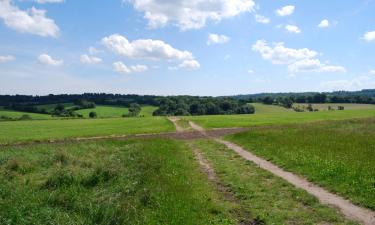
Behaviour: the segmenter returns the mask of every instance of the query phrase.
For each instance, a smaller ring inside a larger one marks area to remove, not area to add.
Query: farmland
[[[52,118],[51,115],[43,114],[34,113],[22,112],[12,110],[8,110],[1,107],[0,108],[0,116],[3,116],[8,117],[13,119],[17,119],[24,115],[26,115],[30,116],[31,119],[50,119]]]
[[[113,106],[105,106],[99,105],[92,109],[87,109],[77,110],[76,112],[80,114],[85,118],[89,118],[89,113],[92,112],[96,112],[99,118],[111,118],[122,117],[123,115],[127,115],[129,111],[127,107]],[[147,117],[152,116],[153,111],[154,111],[158,108],[151,106],[143,106],[141,112],[140,111],[140,116],[145,116]]]
[[[375,191],[374,187],[375,181],[375,138],[375,118],[365,119],[308,123],[292,125],[264,126],[252,128],[249,132],[233,135],[228,139],[245,147],[258,155],[279,165],[288,170],[293,171],[307,178],[312,181],[325,187],[336,193],[349,198],[354,202],[374,210],[375,208]]]

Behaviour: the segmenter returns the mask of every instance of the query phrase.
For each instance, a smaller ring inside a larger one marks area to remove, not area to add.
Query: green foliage
[[[131,103],[129,107],[128,111],[129,109],[129,114],[127,114],[131,117],[136,117],[140,114],[141,110],[141,106],[139,104],[133,103],[132,104]]]
[[[92,118],[97,118],[97,113],[94,111],[93,111],[89,113],[89,117]]]
[[[230,140],[242,145],[256,154],[269,160],[283,167],[289,171],[293,171],[314,182],[327,188],[336,193],[349,198],[356,203],[374,210],[375,208],[375,163],[375,153],[374,149],[375,143],[375,118],[369,119],[336,121],[330,121],[297,125],[272,126],[264,127],[254,127],[248,132],[231,136]]]

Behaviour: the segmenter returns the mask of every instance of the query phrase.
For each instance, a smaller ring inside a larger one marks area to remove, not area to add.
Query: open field
[[[192,152],[183,143],[175,141],[154,139],[154,140],[105,141],[85,142],[78,144],[48,144],[35,146],[10,148],[4,149],[0,153],[0,224],[108,224],[195,224],[238,224],[231,212],[235,208],[235,204],[225,201],[222,197],[206,179],[205,174],[201,173],[198,164],[193,157]]]
[[[295,112],[291,109],[288,109],[284,107],[275,105],[268,105],[260,103],[249,103],[254,106],[255,110],[255,114],[280,114],[289,113],[293,113]]]
[[[243,146],[247,149],[261,157],[265,158],[286,169],[294,172],[340,195],[348,198],[355,203],[369,208],[375,210],[375,133],[375,118],[364,119],[337,121],[330,121],[289,125],[255,127],[247,132],[230,136],[228,139]]]
[[[235,127],[246,127],[264,125],[299,123],[328,120],[339,120],[357,118],[366,118],[375,116],[375,110],[367,109],[360,110],[329,111],[290,113],[261,114],[247,115],[225,115],[205,116],[183,117],[194,122],[205,128],[212,128]]]
[[[21,117],[23,115],[28,115],[33,119],[52,119],[52,117],[51,115],[43,114],[34,113],[22,112],[15,111],[4,109],[1,106],[0,109],[0,116],[4,116],[9,117],[13,119],[17,119]]]
[[[243,209],[248,212],[249,217],[256,220],[260,224],[355,224],[347,221],[334,210],[326,206],[321,205],[318,200],[305,192],[292,186],[292,185],[268,172],[261,169],[256,165],[244,159],[231,150],[227,149],[224,145],[207,140],[194,141],[194,145],[198,147],[214,169],[223,186],[227,187],[229,192],[233,194],[238,200]]]
[[[319,111],[324,110],[328,110],[328,107],[330,106],[333,108],[331,109],[337,110],[338,108],[338,106],[344,106],[345,110],[364,109],[375,109],[375,105],[373,104],[359,104],[341,103],[326,103],[322,104],[311,104],[314,109],[318,109]],[[300,104],[296,103],[292,105],[295,106],[306,107],[309,105],[307,104]]]
[[[62,119],[58,120],[46,120],[24,121],[8,121],[0,123],[1,129],[0,144],[9,143],[42,140],[61,140],[66,138],[79,137],[101,136],[108,135],[120,135],[142,133],[151,133],[173,131],[175,130],[173,124],[163,117],[146,117],[142,118],[122,118],[100,119],[70,119],[66,120]]]
[[[125,114],[128,114],[128,108],[124,107],[116,106],[107,106],[97,105],[96,108],[92,109],[87,109],[77,110],[76,112],[83,115],[85,117],[83,118],[88,118],[90,112],[96,112],[98,117],[101,118],[110,118],[121,117]],[[158,107],[150,106],[142,106],[142,110],[141,111],[140,116],[152,116],[153,110],[154,112],[157,108]]]
[[[44,105],[37,105],[37,108],[40,109],[45,109],[48,113],[52,113],[55,109],[55,107],[59,104],[48,104]],[[69,109],[69,108],[74,106],[74,104],[72,103],[64,103],[62,104],[66,107],[65,108]]]

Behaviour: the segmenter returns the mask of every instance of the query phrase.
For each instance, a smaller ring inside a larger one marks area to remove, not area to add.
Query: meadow
[[[228,139],[242,146],[261,157],[271,161],[285,169],[297,173],[313,182],[322,186],[335,193],[348,198],[353,202],[371,209],[375,211],[375,120],[374,117],[369,119],[362,119],[338,121],[329,121],[299,124],[253,127],[247,132],[230,136]]]
[[[325,103],[323,104],[311,104],[314,109],[318,109],[319,111],[324,110],[329,110],[329,106],[330,107],[335,110],[337,110],[339,106],[344,106],[345,111],[346,110],[365,109],[375,109],[375,105],[371,104],[360,104],[342,103]],[[292,105],[298,107],[306,107],[309,105],[307,104],[300,104],[296,103]]]
[[[44,119],[52,119],[52,117],[51,115],[43,114],[34,113],[22,112],[5,109],[2,107],[0,107],[0,117],[3,116],[8,117],[13,119],[17,119],[24,115],[28,115],[31,119],[39,119],[37,120]]]
[[[127,115],[129,111],[127,107],[115,106],[109,106],[97,105],[96,108],[92,109],[87,109],[77,110],[76,112],[80,114],[85,118],[89,118],[89,113],[92,112],[96,112],[99,119],[100,118],[111,118],[122,117],[123,115]],[[140,112],[139,116],[145,117],[149,117],[152,116],[153,111],[154,111],[158,108],[154,106],[142,106],[141,112]]]
[[[61,140],[69,138],[78,137],[106,136],[111,135],[121,135],[143,133],[153,133],[173,131],[175,130],[174,126],[164,117],[138,117],[136,118],[122,118],[100,119],[75,119],[43,120],[19,121],[6,121],[0,123],[1,132],[0,139],[0,144],[20,142],[51,140]]]
[[[280,124],[301,123],[328,120],[342,120],[356,118],[367,118],[375,116],[375,109],[360,109],[356,110],[352,110],[334,111],[302,112],[293,112],[285,111],[287,112],[268,113],[248,115],[222,115],[206,116],[184,117],[185,119],[190,120],[198,124],[203,127],[208,129],[212,128],[235,127],[245,127],[265,125],[275,125]]]
[[[291,109],[288,109],[284,107],[275,105],[268,105],[260,103],[249,103],[254,106],[255,110],[255,114],[277,114],[282,113],[280,114],[289,113],[293,113],[295,112]]]
[[[183,143],[170,140],[152,139],[154,140],[102,141],[89,141],[73,144],[48,144],[23,147],[10,147],[0,151],[0,224],[21,224],[25,225],[50,224],[101,224],[105,225],[116,224],[189,224],[193,225],[220,224],[238,224],[235,216],[231,211],[236,207],[232,203],[225,201],[222,197],[207,180],[193,157],[192,152]]]

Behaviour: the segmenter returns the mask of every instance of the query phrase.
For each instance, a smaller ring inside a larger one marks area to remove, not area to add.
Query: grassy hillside
[[[287,109],[283,107],[274,105],[268,105],[260,103],[251,103],[255,108],[255,114],[272,114],[289,113],[293,113],[294,111],[290,109]]]
[[[0,152],[0,195],[0,224],[124,224],[180,224],[195,225],[218,224],[237,224],[231,213],[233,206],[221,198],[202,173],[190,150],[183,143],[169,140],[143,140],[141,141],[113,141],[85,142],[78,144],[43,145],[6,149]]]
[[[4,116],[9,117],[13,119],[15,119],[19,118],[23,115],[28,115],[33,119],[50,119],[52,118],[51,115],[42,114],[34,113],[21,112],[4,109],[1,106],[0,108],[0,116]]]
[[[294,171],[303,176],[318,184],[328,188],[332,191],[349,198],[356,203],[375,210],[375,122],[375,118],[367,119],[340,121],[328,121],[316,123],[310,123],[298,125],[255,127],[248,132],[231,136],[229,139],[243,146],[262,157],[272,161],[288,170]]]
[[[330,106],[334,109],[337,110],[338,106],[344,106],[345,110],[362,109],[375,109],[375,105],[369,104],[358,104],[340,103],[326,103],[324,104],[312,104],[312,106],[314,109],[323,110],[328,110],[329,105]],[[307,104],[300,104],[296,103],[298,104],[294,104],[294,106],[306,107],[309,105]]]
[[[77,110],[76,112],[83,115],[86,118],[88,118],[90,112],[96,112],[99,118],[109,118],[122,117],[122,115],[127,114],[128,114],[128,108],[119,106],[107,106],[97,105],[96,108],[92,109],[87,109]],[[157,109],[157,107],[151,106],[143,106],[141,111],[140,116],[152,116],[153,111]]]
[[[37,108],[40,109],[45,109],[48,113],[52,113],[57,105],[58,104],[47,104],[45,105],[38,105]],[[72,103],[63,103],[63,104],[67,110],[68,108],[69,110],[69,108],[74,106],[74,104]]]
[[[375,117],[375,109],[365,109],[361,110],[327,111],[311,112],[289,113],[262,114],[246,115],[227,115],[205,116],[196,116],[185,117],[186,119],[191,120],[206,128],[236,127],[247,127],[257,125],[287,124],[290,123],[299,123],[315,121],[330,120],[338,120],[356,118],[360,118]]]
[[[123,118],[101,119],[85,119],[53,120],[18,121],[1,122],[1,128],[0,143],[9,143],[21,141],[50,140],[59,140],[74,137],[84,137],[110,135],[118,135],[142,133],[149,133],[173,131],[175,130],[173,124],[163,117],[145,117],[143,118]]]

